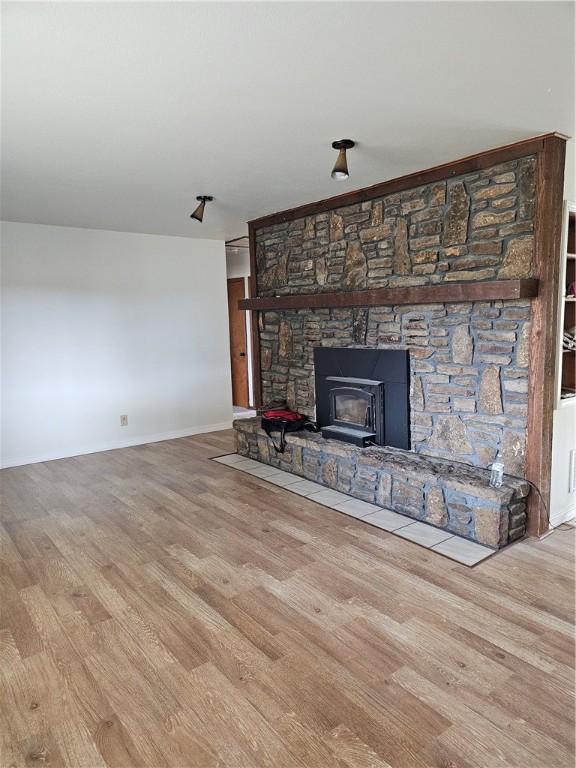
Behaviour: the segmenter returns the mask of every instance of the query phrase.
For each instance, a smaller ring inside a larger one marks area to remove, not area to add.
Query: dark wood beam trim
[[[565,158],[565,139],[555,134],[544,138],[542,153],[538,153],[536,186],[537,192],[535,218],[535,254],[532,273],[539,281],[539,294],[532,306],[529,379],[528,420],[526,442],[526,477],[539,488],[548,508],[550,500],[553,417],[555,402],[555,362],[558,326],[558,305],[557,296],[559,282],[563,189]],[[535,494],[531,494],[528,511],[527,532],[533,536],[543,535],[548,528],[548,517]]]
[[[334,209],[420,186],[489,167],[496,164],[542,152],[546,140],[564,140],[559,134],[546,134],[493,149],[421,171],[336,196],[261,217],[250,222],[253,230]]]
[[[442,302],[487,301],[502,299],[534,298],[538,293],[538,281],[531,279],[516,279],[514,280],[500,280],[481,282],[445,283],[412,287],[383,288],[368,290],[314,294],[304,294],[244,299],[239,302],[239,309],[256,311],[269,310],[292,309],[358,307],[410,304],[430,304]]]
[[[258,408],[262,407],[261,384],[260,343],[259,317],[257,311],[251,311],[251,335],[252,357],[252,375],[253,407]],[[249,236],[250,273],[249,284],[249,291],[250,297],[249,301],[253,301],[258,292],[257,285],[257,274],[256,251],[254,227],[250,223],[248,224]]]

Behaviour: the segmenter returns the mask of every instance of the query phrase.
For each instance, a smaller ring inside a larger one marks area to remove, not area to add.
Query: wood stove
[[[316,418],[324,437],[349,442],[362,447],[369,445],[385,445],[402,448],[410,448],[409,423],[409,358],[407,350],[380,350],[357,348],[316,348],[314,352],[316,392]]]

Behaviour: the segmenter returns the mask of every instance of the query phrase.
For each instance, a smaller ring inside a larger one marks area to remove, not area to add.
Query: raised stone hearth
[[[303,432],[288,434],[285,454],[277,454],[270,440],[261,428],[259,418],[238,420],[234,424],[237,450],[239,454],[271,465],[339,491],[438,527],[496,549],[523,536],[525,531],[526,503],[530,488],[527,482],[506,476],[504,485],[497,490],[489,486],[489,471],[403,450],[381,447],[361,448],[337,441],[324,439],[318,434]]]

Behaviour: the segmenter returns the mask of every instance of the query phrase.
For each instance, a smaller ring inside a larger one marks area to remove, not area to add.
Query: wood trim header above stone
[[[248,222],[249,230],[253,230],[332,210],[339,207],[346,206],[442,180],[470,172],[484,169],[494,165],[538,153],[544,150],[546,140],[555,137],[563,139],[569,138],[557,133],[548,133],[511,144],[488,150],[418,172],[410,174],[336,196],[267,215]]]
[[[512,280],[497,280],[480,282],[448,283],[409,287],[383,288],[315,294],[301,294],[276,297],[264,297],[240,300],[239,309],[259,311],[271,310],[382,306],[391,305],[426,304],[475,301],[510,300],[536,297],[538,293],[538,281],[534,279],[516,279]]]

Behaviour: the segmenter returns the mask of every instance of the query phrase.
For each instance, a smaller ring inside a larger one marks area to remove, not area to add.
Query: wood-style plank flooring
[[[572,768],[574,751],[573,529],[559,530],[544,540],[522,542],[472,569],[209,459],[233,450],[230,431],[5,470],[1,472],[2,602],[0,641],[2,696],[2,768],[16,766],[232,768],[424,768]]]

